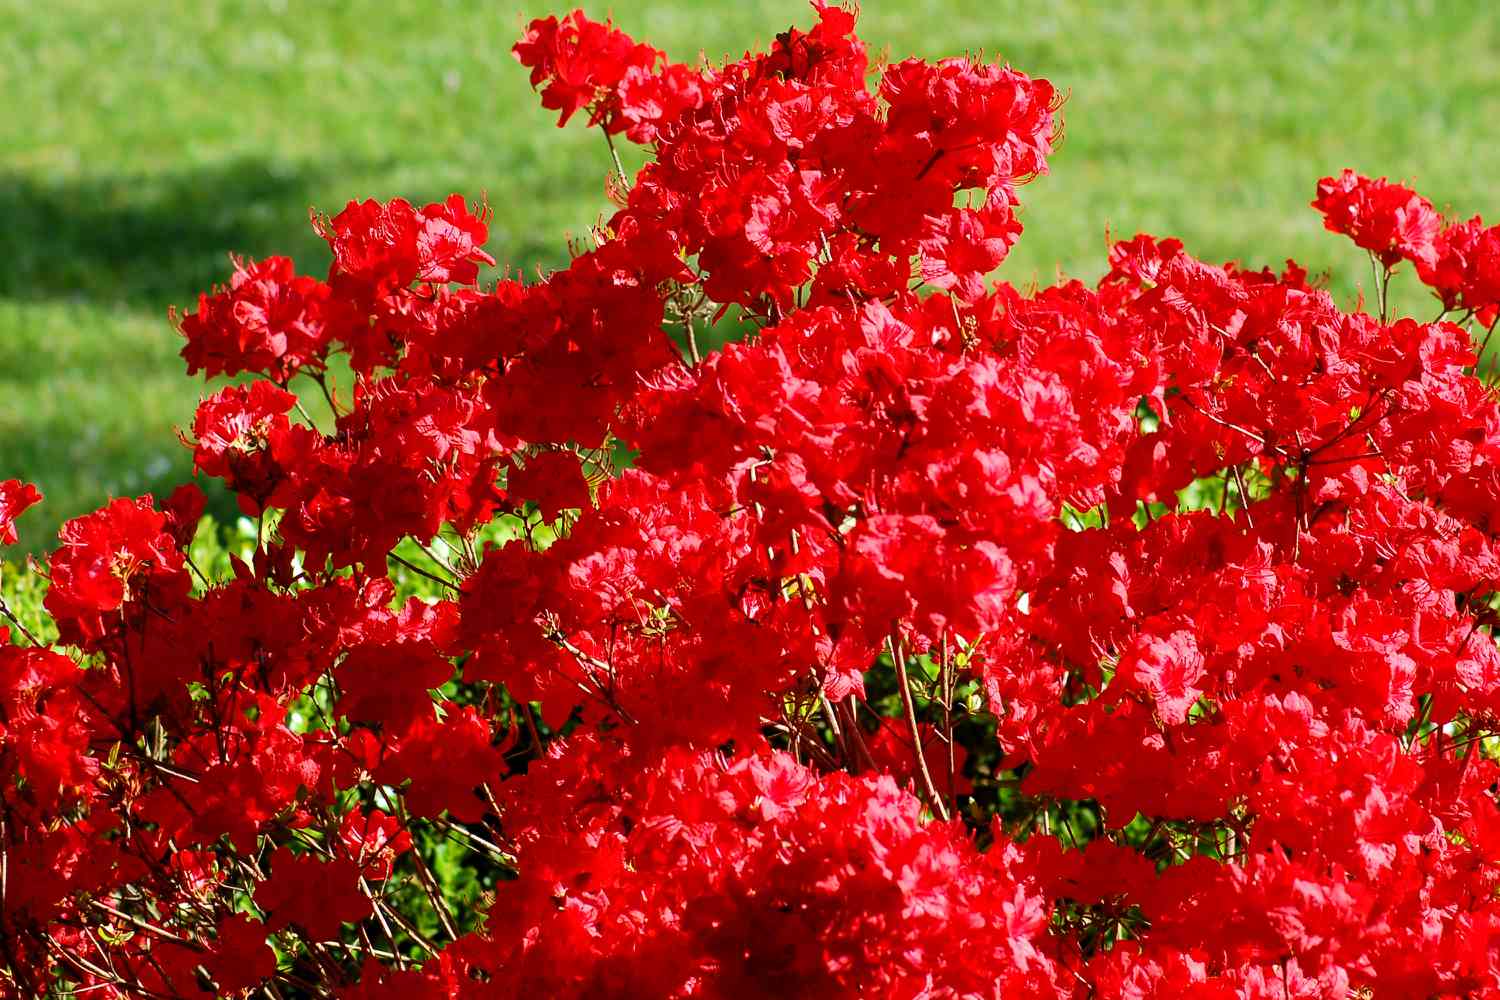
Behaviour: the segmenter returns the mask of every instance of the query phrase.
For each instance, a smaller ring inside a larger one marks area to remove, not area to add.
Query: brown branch
[[[902,703],[913,740],[913,751],[925,792],[938,815],[944,822],[950,818],[944,801],[938,793],[927,762],[917,721],[914,701],[905,661],[904,653],[894,635],[887,638],[888,648],[897,672]]]

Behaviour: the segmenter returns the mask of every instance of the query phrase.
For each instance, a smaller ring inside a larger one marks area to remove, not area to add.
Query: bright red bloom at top
[[[383,204],[374,200],[351,202],[333,219],[316,222],[319,232],[329,243],[335,257],[330,279],[348,278],[380,295],[409,286],[414,280],[434,284],[475,284],[480,264],[492,265],[496,262],[481,247],[488,234],[487,224],[490,214],[487,206],[477,215],[469,211],[461,195],[454,194],[441,203],[430,204],[419,210],[400,197]]]
[[[218,288],[212,296],[200,295],[197,311],[181,317],[180,329],[187,342],[181,353],[191,374],[201,370],[206,376],[231,375],[246,371],[264,374],[283,384],[300,369],[322,370],[332,334],[328,286],[313,278],[297,275],[289,257],[271,257],[259,262],[234,261],[235,271],[227,287]]]
[[[1387,268],[1403,258],[1429,266],[1435,257],[1434,241],[1439,231],[1440,220],[1431,203],[1407,187],[1389,183],[1383,178],[1373,180],[1346,169],[1338,178],[1326,177],[1319,181],[1313,206],[1324,215],[1326,228],[1330,231],[1350,236],[1357,245],[1373,252]]]
[[[577,10],[560,20],[554,16],[533,20],[512,50],[517,61],[531,69],[530,79],[533,87],[545,84],[541,91],[542,107],[560,112],[558,124],[563,126],[579,109],[593,108],[590,124],[599,124],[610,114],[615,89],[633,71],[651,71],[664,56],[658,49],[636,42],[609,22],[595,22]]]
[[[477,215],[469,210],[460,195],[450,195],[442,204],[429,204],[422,209],[416,243],[418,265],[417,280],[433,284],[450,283],[470,286],[478,281],[478,265],[494,266],[496,260],[481,248],[488,236],[487,224],[492,212],[486,204]]]

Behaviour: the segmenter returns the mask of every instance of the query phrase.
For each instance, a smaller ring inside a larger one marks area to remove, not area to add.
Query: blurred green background
[[[306,223],[309,206],[336,212],[350,197],[437,199],[452,191],[488,196],[496,211],[489,251],[527,271],[564,262],[566,234],[582,232],[604,208],[605,147],[595,133],[555,129],[508,52],[524,18],[567,8],[513,0],[369,0],[315,3],[276,0],[0,0],[0,476],[38,481],[49,500],[22,521],[25,546],[44,548],[59,523],[110,496],[166,489],[190,470],[173,428],[187,425],[203,384],[185,377],[167,312],[228,275],[227,253],[294,255],[304,273],[324,273],[328,254]],[[1413,181],[1444,210],[1500,215],[1494,184],[1500,155],[1489,128],[1500,119],[1500,13],[1481,0],[1328,3],[949,0],[865,0],[861,34],[892,57],[995,53],[1067,90],[1066,139],[1049,175],[1023,191],[1025,234],[1000,275],[1018,284],[1063,273],[1091,279],[1101,273],[1107,233],[1179,235],[1201,257],[1279,264],[1287,255],[1333,275],[1336,292],[1352,298],[1367,266],[1352,246],[1324,232],[1308,204],[1317,178],[1346,166]],[[812,16],[798,0],[637,0],[612,10],[618,25],[680,59],[737,54]],[[1399,299],[1426,319],[1431,306],[1408,284]]]

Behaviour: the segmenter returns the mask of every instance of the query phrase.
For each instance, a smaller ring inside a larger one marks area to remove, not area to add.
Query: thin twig
[[[453,916],[419,850],[414,848],[410,853],[421,884],[444,930],[452,940],[457,940],[460,936]],[[406,830],[411,834],[410,821],[404,803],[399,797],[395,797],[394,802],[398,819]]]
[[[913,740],[913,750],[925,791],[940,819],[947,821],[949,816],[945,803],[938,793],[926,760],[919,728],[903,651],[893,635],[887,638],[888,648],[898,675],[900,695]]]
[[[398,555],[394,551],[389,554],[389,558],[393,561],[413,572],[444,587],[448,588],[457,592],[460,588],[450,580],[446,580],[417,566]]]
[[[607,130],[601,127],[618,176],[621,184],[626,192],[630,191],[631,186],[612,137]]]
[[[109,905],[98,899],[94,899],[89,902],[94,907],[125,921],[140,930],[154,934],[166,940],[197,950],[202,950],[202,945],[195,941],[180,936],[172,932]]]
[[[41,647],[42,644],[36,637],[15,615],[4,600],[0,597],[0,615],[7,619],[35,646]]]

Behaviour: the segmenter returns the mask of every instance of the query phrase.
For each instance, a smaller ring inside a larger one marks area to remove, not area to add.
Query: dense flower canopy
[[[872,65],[850,11],[816,2],[813,25],[725,65],[683,65],[580,12],[532,22],[514,50],[546,108],[642,146],[644,168],[609,179],[615,206],[564,270],[484,284],[487,205],[362,201],[313,222],[334,254],[326,279],[298,275],[287,258],[247,262],[179,321],[189,373],[254,375],[203,399],[188,438],[199,474],[224,482],[257,528],[253,552],[213,577],[191,557],[202,492],[122,499],[65,526],[48,571],[53,646],[18,627],[0,649],[0,987],[19,997],[64,987],[100,997],[632,997],[1444,997],[1500,995],[1500,645],[1500,401],[1478,364],[1500,308],[1500,228],[1443,219],[1412,189],[1348,172],[1318,182],[1314,207],[1375,261],[1380,313],[1344,311],[1291,261],[1281,272],[1199,262],[1177,241],[1141,235],[1112,247],[1104,279],[1022,291],[991,277],[1021,233],[1019,187],[1045,172],[1059,131],[1057,92],[1007,65],[964,58]],[[1383,280],[1409,264],[1440,300],[1432,323],[1386,315]],[[37,491],[0,482],[0,542]]]

